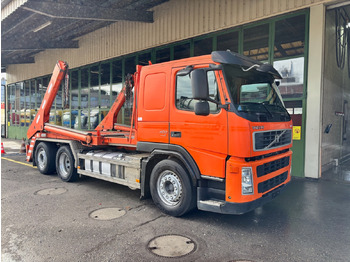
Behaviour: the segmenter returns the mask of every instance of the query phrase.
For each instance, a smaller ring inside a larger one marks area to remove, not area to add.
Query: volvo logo
[[[275,140],[274,141],[275,143],[279,143],[280,141],[280,135],[275,135]]]
[[[269,148],[273,146],[271,145],[273,145],[280,142],[280,138],[282,137],[284,133],[286,133],[287,130],[285,130],[280,133],[281,134],[275,135],[275,136],[274,140],[265,148]]]

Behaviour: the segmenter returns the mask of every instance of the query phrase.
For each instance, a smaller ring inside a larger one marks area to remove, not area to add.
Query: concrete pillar
[[[306,118],[305,151],[305,177],[318,178],[321,176],[321,159],[322,113],[322,101],[323,79],[322,75],[323,71],[324,54],[325,16],[325,6],[321,4],[310,8],[309,42],[308,66],[307,89],[307,103]]]

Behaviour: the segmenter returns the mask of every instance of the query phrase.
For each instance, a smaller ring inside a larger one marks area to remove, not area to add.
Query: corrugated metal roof
[[[1,30],[2,45],[1,49],[2,55],[1,60],[2,68],[7,65],[12,64],[34,63],[34,55],[46,49],[67,48],[79,48],[79,43],[74,39],[87,34],[117,21],[135,21],[143,23],[153,23],[153,12],[147,10],[169,0],[103,0],[99,1],[91,0],[80,0],[76,1],[64,0],[2,0],[2,15]]]

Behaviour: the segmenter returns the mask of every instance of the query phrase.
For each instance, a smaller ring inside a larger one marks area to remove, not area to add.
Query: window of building
[[[8,86],[7,93],[8,101],[7,99],[8,105],[8,118],[11,126],[19,125],[18,124],[16,120],[16,107],[15,105],[16,101],[15,100],[16,86],[15,84],[11,84],[9,85]]]
[[[122,89],[123,81],[123,77],[122,62],[121,60],[117,60],[112,62],[112,102],[113,104],[115,100]]]
[[[300,15],[280,20],[275,22],[275,30],[274,53],[274,58],[283,58],[293,56],[297,56],[305,54],[304,53],[305,39],[305,15]]]
[[[99,78],[100,71],[98,65],[97,65],[90,67],[90,108],[89,119],[90,125],[88,129],[92,130],[96,128],[99,122],[99,117],[100,111],[99,107],[100,103],[99,98],[100,91]]]
[[[97,66],[92,66],[94,67],[90,67],[90,107],[93,108],[98,108],[99,104],[99,67]]]
[[[211,54],[211,53],[213,50],[213,40],[210,36],[210,38],[206,38],[194,41],[194,56],[197,56]]]
[[[280,82],[279,89],[283,98],[286,99],[302,98],[304,91],[304,65],[305,61],[304,57],[305,35],[305,23],[306,17],[305,14],[279,20],[275,22],[274,58],[274,66],[284,78]]]
[[[100,74],[101,78],[101,108],[109,108],[110,106],[111,85],[110,63],[103,63],[105,64],[101,64],[101,70]]]
[[[269,55],[269,24],[267,23],[268,24],[264,24],[253,27],[247,28],[243,30],[243,53],[244,55],[256,60],[261,61],[268,61]]]
[[[133,106],[133,97],[134,91],[131,91],[131,93],[126,93],[126,100],[124,104],[117,117],[118,121],[118,123],[121,123],[127,125],[131,125],[132,112]],[[129,74],[134,74],[136,70],[136,57],[133,56],[125,59],[125,76]]]
[[[220,35],[217,38],[217,50],[223,51],[228,50],[238,53],[239,49],[238,50],[239,40],[239,32],[237,31],[233,31],[235,32],[231,32]]]
[[[170,53],[170,47],[166,48],[164,48],[162,49],[156,50],[156,63],[166,62],[171,60]]]
[[[80,80],[81,86],[80,92],[81,102],[80,100],[81,106],[81,110],[80,119],[78,125],[82,129],[84,130],[89,129],[89,106],[90,108],[89,101],[89,68],[84,68],[80,70],[81,76],[81,82]]]
[[[174,46],[174,60],[176,60],[190,57],[190,43],[185,43],[183,44],[179,44]]]
[[[280,73],[283,78],[280,81],[279,89],[283,98],[283,99],[294,98],[299,98],[303,96],[304,84],[304,57],[300,57],[298,58],[294,58],[283,60],[278,60],[273,63],[274,68]]]
[[[141,65],[146,66],[144,65],[149,65],[149,61],[151,61],[151,52],[146,52],[148,53],[145,53],[138,55],[138,64]]]

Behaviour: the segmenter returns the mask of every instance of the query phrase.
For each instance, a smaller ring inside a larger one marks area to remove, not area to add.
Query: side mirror
[[[203,69],[196,69],[191,72],[192,95],[193,99],[204,100],[208,100],[209,96],[209,90],[206,71]]]
[[[194,106],[194,110],[196,115],[206,116],[210,114],[210,112],[209,103],[206,101],[199,101],[201,102],[197,102]]]

